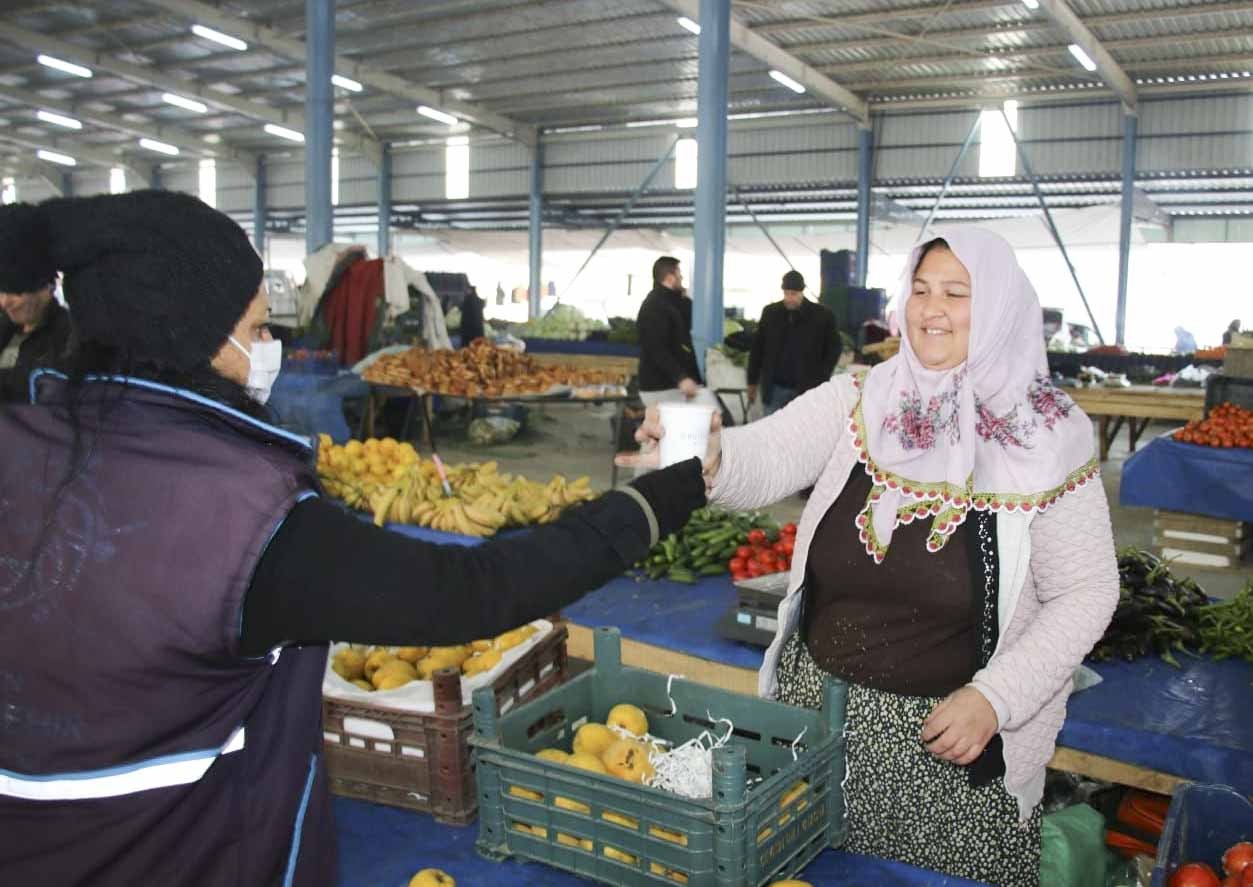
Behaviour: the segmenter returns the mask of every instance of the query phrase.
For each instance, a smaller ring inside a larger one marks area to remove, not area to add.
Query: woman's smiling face
[[[947,370],[964,363],[968,357],[971,320],[972,287],[968,270],[946,246],[937,245],[928,251],[916,268],[906,312],[907,333],[912,348],[925,368],[933,370]]]

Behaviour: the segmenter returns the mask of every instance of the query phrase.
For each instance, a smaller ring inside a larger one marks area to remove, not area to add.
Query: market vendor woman
[[[335,881],[335,838],[322,759],[321,692],[328,638],[385,644],[447,645],[497,633],[560,609],[638,560],[658,537],[680,527],[706,497],[697,459],[647,476],[520,537],[471,548],[434,546],[380,530],[320,499],[308,442],[268,424],[262,404],[278,367],[276,345],[269,340],[261,263],[238,224],[190,196],[151,191],[49,202],[38,209],[81,342],[68,373],[37,376],[37,405],[0,407],[0,847],[0,881],[6,884],[326,885]],[[16,233],[0,224],[0,248]]]
[[[737,508],[760,508],[816,483],[800,522],[788,592],[778,612],[778,630],[759,674],[759,692],[796,705],[818,707],[826,674],[848,681],[847,784],[849,849],[1006,887],[1033,887],[1039,882],[1040,806],[1045,774],[1064,715],[1073,671],[1102,635],[1117,602],[1119,581],[1106,498],[1097,471],[1091,422],[1048,378],[1040,305],[1009,244],[989,231],[963,229],[914,249],[903,285],[901,354],[860,375],[837,377],[764,420],[712,436],[706,463],[712,501]],[[640,430],[647,443],[659,433],[655,421]]]

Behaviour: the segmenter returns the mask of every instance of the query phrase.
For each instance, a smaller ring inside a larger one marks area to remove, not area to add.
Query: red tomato
[[[753,550],[747,545],[741,545],[736,550],[734,557],[746,560],[753,556]]]
[[[1241,878],[1239,887],[1253,887],[1253,864],[1251,864],[1245,868],[1240,877]]]
[[[1222,862],[1225,873],[1229,875],[1242,874],[1249,866],[1253,865],[1253,843],[1242,841],[1233,845],[1223,854]]]
[[[785,543],[782,541],[774,543],[771,547],[771,551],[777,556],[783,556],[787,554]]]
[[[1220,880],[1211,868],[1207,865],[1199,863],[1188,863],[1179,867],[1171,876],[1168,882],[1168,887],[1222,887]]]
[[[767,549],[762,551],[758,554],[756,559],[761,565],[766,566],[772,565],[775,559],[773,552]]]
[[[738,556],[731,559],[728,564],[728,568],[732,573],[743,572],[746,567],[745,560]]]
[[[757,577],[763,575],[765,572],[761,563],[756,560],[748,561],[747,570],[750,577]]]
[[[749,532],[747,537],[748,543],[755,545],[763,543],[766,541],[766,535],[764,531],[760,529],[754,529]]]
[[[746,570],[737,571],[732,573],[732,579],[736,582],[751,578],[750,573]]]
[[[791,536],[795,536],[797,532],[797,525],[794,523],[787,523],[782,527],[781,532],[784,535]]]
[[[793,538],[785,538],[781,544],[783,545],[785,555],[790,558],[794,553],[795,543]]]

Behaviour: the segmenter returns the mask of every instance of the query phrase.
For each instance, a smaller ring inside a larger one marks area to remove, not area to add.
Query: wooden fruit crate
[[[440,822],[464,826],[475,819],[477,812],[477,789],[468,741],[474,726],[472,705],[463,704],[459,669],[444,669],[433,676],[435,713],[414,713],[327,697],[323,701],[324,754],[333,794],[429,813]],[[498,711],[505,712],[565,682],[568,673],[567,628],[560,624],[490,685]]]
[[[1181,564],[1218,569],[1240,569],[1245,565],[1253,549],[1253,526],[1246,522],[1155,509],[1153,545],[1164,559],[1172,559]]]

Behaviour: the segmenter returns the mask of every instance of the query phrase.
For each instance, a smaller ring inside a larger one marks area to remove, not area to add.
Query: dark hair
[[[912,274],[916,275],[925,257],[932,251],[936,249],[942,249],[951,251],[951,247],[944,238],[934,238],[923,245],[919,253],[917,262]]]
[[[662,256],[655,261],[653,265],[652,272],[653,284],[658,287],[662,286],[665,279],[671,274],[677,271],[680,263],[678,259],[670,256]]]

